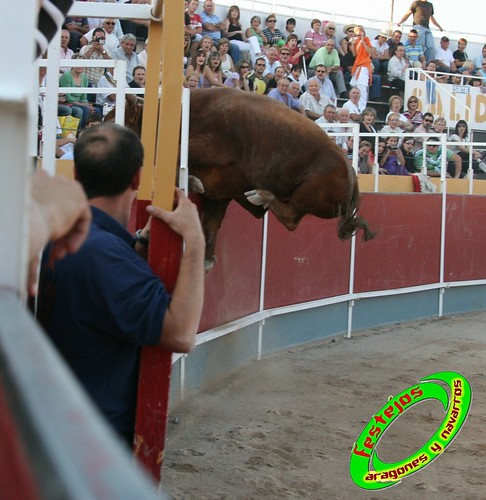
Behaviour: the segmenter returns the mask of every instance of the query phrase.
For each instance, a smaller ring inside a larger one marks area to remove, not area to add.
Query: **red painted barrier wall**
[[[442,194],[391,194],[365,193],[360,211],[377,232],[375,240],[365,242],[358,236],[356,243],[354,291],[358,293],[438,283],[440,275],[440,245]],[[295,232],[289,232],[270,214],[268,226],[266,281],[264,307],[268,309],[345,294],[349,292],[350,254],[351,242],[338,240],[335,220],[323,220],[310,216],[304,218]],[[262,223],[233,202],[224,221],[217,245],[218,261],[206,278],[206,296],[201,331],[241,318],[258,310],[261,266]],[[449,195],[447,203],[445,265],[444,281],[486,279],[486,259],[484,253],[486,238],[486,196]]]
[[[263,221],[254,217],[233,201],[229,206],[220,231],[218,237],[216,248],[217,261],[214,267],[206,276],[205,299],[203,315],[200,326],[200,332],[226,323],[258,311],[262,252],[263,230]]]
[[[486,197],[472,196],[448,195],[447,207],[446,243],[444,277],[445,281],[456,281],[480,279],[486,277],[486,257],[485,253],[486,231]]]

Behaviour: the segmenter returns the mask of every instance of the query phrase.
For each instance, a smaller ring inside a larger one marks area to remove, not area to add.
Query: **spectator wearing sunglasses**
[[[433,131],[434,116],[431,112],[427,112],[423,114],[422,123],[415,128],[414,132],[419,133],[429,133]],[[424,137],[415,137],[414,153],[419,150],[423,149]]]
[[[236,71],[226,78],[223,84],[231,88],[239,89],[245,91],[250,91],[248,77],[250,70],[250,66],[248,62],[244,60],[242,60],[236,64]]]
[[[256,60],[253,72],[248,76],[248,79],[250,90],[255,92],[261,95],[265,94],[267,85],[264,76],[266,65],[266,61],[264,57],[260,57],[256,59]]]
[[[427,173],[430,177],[440,177],[441,173],[442,157],[443,151],[439,144],[431,144],[428,142],[426,146],[425,156],[422,146],[415,154],[414,159],[416,171],[420,171],[425,162]],[[453,162],[454,168],[451,175],[450,173],[446,173],[446,177],[460,178],[462,165],[460,156],[449,149],[445,151],[447,162]],[[428,141],[438,142],[440,139],[434,136],[428,139]]]
[[[112,52],[120,46],[119,38],[123,38],[123,32],[121,32],[121,27],[119,32],[116,31],[117,20],[109,18],[103,20],[102,28],[105,32],[106,40],[105,39],[104,49],[111,55]],[[81,46],[84,46],[92,42],[95,30],[93,29],[86,33],[80,40]],[[119,37],[119,33],[122,35]]]
[[[270,46],[277,46],[279,47],[284,45],[286,40],[284,33],[279,30],[276,26],[277,20],[275,14],[271,14],[265,20],[266,24],[266,28],[262,32],[267,39]]]

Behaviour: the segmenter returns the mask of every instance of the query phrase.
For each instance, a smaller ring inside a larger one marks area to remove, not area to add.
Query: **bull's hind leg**
[[[203,198],[203,219],[202,223],[206,241],[205,264],[205,271],[209,272],[217,260],[215,254],[216,238],[222,223],[227,207],[231,200],[211,200],[207,198]]]
[[[302,216],[296,212],[291,204],[283,202],[277,199],[274,194],[269,191],[258,189],[246,192],[245,195],[250,202],[258,206],[262,206],[266,209],[269,209],[286,228],[291,231],[295,229],[301,220]]]

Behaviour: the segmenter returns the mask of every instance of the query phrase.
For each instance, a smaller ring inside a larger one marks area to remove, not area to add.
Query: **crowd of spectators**
[[[402,44],[403,33],[398,28],[390,35],[384,30],[370,41],[362,25],[349,24],[344,26],[342,36],[338,36],[336,23],[313,18],[305,35],[298,37],[296,19],[286,19],[285,29],[279,29],[278,17],[272,12],[264,18],[253,16],[248,27],[241,24],[239,6],[231,5],[224,18],[216,14],[214,0],[190,0],[185,2],[184,37],[184,69],[185,85],[192,90],[198,88],[227,87],[273,97],[318,123],[339,122],[342,118],[351,124],[359,122],[361,133],[401,134],[428,131],[438,134],[445,133],[439,116],[436,128],[424,127],[427,122],[419,108],[419,100],[412,95],[405,107],[402,98],[407,78],[418,78],[408,72],[409,67],[427,70],[419,77],[427,80],[428,89],[439,83],[451,83],[459,85],[482,85],[486,76],[486,44],[480,56],[471,61],[466,51],[467,40],[459,38],[457,50],[452,53],[448,37],[443,36],[433,55],[420,44],[418,29],[412,28]],[[89,59],[124,59],[127,63],[126,85],[133,87],[144,87],[147,40],[143,49],[136,54],[137,40],[146,28],[143,22],[128,23],[115,19],[89,19],[67,18],[61,38],[61,58],[79,57]],[[362,139],[369,144],[369,159],[378,165],[381,173],[414,171],[409,153],[423,151],[423,138],[416,138],[410,151],[405,151],[411,141],[398,139],[396,146],[389,146],[395,139],[380,141],[385,151],[397,151],[382,155],[375,150],[375,138],[368,135]],[[80,119],[80,128],[84,127],[89,113],[101,113],[104,107],[114,105],[115,92],[100,93],[91,103],[84,93],[62,95],[58,103]],[[96,86],[113,89],[116,83],[110,70],[94,68],[61,68],[63,85],[68,79],[72,86]],[[385,100],[390,86],[393,94],[389,100],[390,110],[381,129],[377,130],[376,113],[369,101]],[[336,137],[347,155],[348,137]],[[482,163],[482,154],[474,152],[475,169]],[[363,173],[371,170],[362,159]],[[368,148],[366,144],[359,148],[361,156]],[[337,99],[347,99],[339,109]],[[467,147],[462,152],[464,164]],[[404,169],[395,168],[398,162]],[[459,175],[465,175],[463,166]]]

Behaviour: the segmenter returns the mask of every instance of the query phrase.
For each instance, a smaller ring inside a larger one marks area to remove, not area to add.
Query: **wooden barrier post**
[[[145,158],[137,208],[137,225],[141,228],[147,219],[145,208],[150,203],[171,211],[173,205],[179,144],[183,74],[183,3],[166,0],[161,0],[162,23],[154,20],[150,22],[149,35],[147,76],[142,133],[142,140],[145,150]],[[160,481],[167,421],[171,365],[171,353],[159,348],[146,347],[142,349],[139,381],[134,453],[150,472],[156,480]],[[149,255],[149,263],[169,291],[173,289],[177,277],[182,248],[181,239],[159,221],[153,221],[151,228]],[[159,101],[159,81],[163,82]]]

